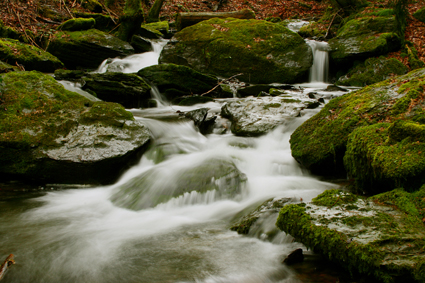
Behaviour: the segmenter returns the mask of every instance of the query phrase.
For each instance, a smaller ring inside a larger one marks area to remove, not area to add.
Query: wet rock
[[[382,55],[399,49],[401,45],[400,40],[394,32],[396,23],[394,17],[364,17],[348,21],[345,25],[338,30],[337,36],[329,41],[329,46],[331,49],[330,55],[331,61],[338,69],[345,69],[351,66],[355,60],[364,60],[367,58]]]
[[[235,231],[239,234],[249,234],[251,227],[255,224],[257,220],[262,219],[269,218],[272,214],[276,219],[279,211],[284,205],[293,201],[293,199],[289,198],[275,199],[271,199],[267,200],[263,203],[254,209],[248,210],[248,214],[240,217],[239,219],[235,221],[236,223],[231,226],[229,230]],[[242,214],[246,213],[244,210]]]
[[[5,63],[9,63],[14,65],[17,63],[23,66],[28,71],[32,70],[36,70],[44,72],[52,72],[56,69],[63,68],[64,66],[62,62],[58,58],[47,52],[34,46],[25,44],[13,39],[5,39],[0,38],[0,57]]]
[[[414,190],[418,188],[423,179],[425,161],[421,153],[425,152],[425,148],[416,135],[411,136],[406,135],[403,140],[391,139],[389,129],[398,129],[399,120],[405,120],[407,128],[420,129],[425,123],[423,108],[424,103],[421,95],[423,91],[422,81],[425,77],[425,69],[419,69],[402,76],[396,77],[341,96],[332,100],[317,114],[308,120],[295,130],[291,137],[291,146],[292,154],[296,160],[316,174],[330,174],[339,172],[344,176],[348,175],[355,180],[359,191],[365,191],[370,193],[388,190],[401,186]]]
[[[153,50],[151,42],[142,37],[137,35],[133,35],[130,43],[134,49],[136,53],[141,53],[148,52]]]
[[[156,86],[160,92],[164,95],[166,99],[172,102],[179,98],[179,97],[196,94],[200,95],[213,89],[218,83],[217,78],[212,76],[206,75],[196,71],[188,67],[172,64],[160,64],[141,69],[138,73],[138,75],[145,79],[151,84]],[[220,98],[220,88],[217,88],[217,91],[213,91],[207,95]]]
[[[271,85],[259,84],[257,85],[252,85],[241,88],[238,89],[238,93],[240,97],[254,96],[258,96],[261,92],[266,92],[267,94],[272,87]]]
[[[213,115],[208,112],[209,108],[200,108],[202,109],[198,109],[190,111],[184,114],[186,115],[184,116],[194,121],[195,126],[199,129],[200,133],[204,135],[209,134],[212,132],[217,116]]]
[[[149,107],[151,98],[150,92],[151,88],[142,78],[135,74],[131,74],[108,72],[109,73],[97,74],[88,74],[82,78],[85,83],[83,87],[84,90],[89,90],[95,93],[97,97],[105,101],[121,103],[120,104],[127,108],[132,108]]]
[[[169,167],[162,167],[160,164],[148,170],[117,188],[113,195],[111,196],[111,200],[115,205],[129,209],[138,210],[154,207],[159,204],[167,202],[174,198],[176,202],[183,200],[184,196],[189,196],[195,203],[210,200],[225,199],[234,198],[241,193],[246,180],[246,176],[238,170],[232,161],[224,158],[210,158],[194,163],[184,164],[180,164],[170,172]]]
[[[3,110],[0,114],[0,174],[3,179],[10,179],[29,180],[40,183],[101,184],[107,184],[115,182],[122,172],[140,160],[140,156],[144,151],[150,139],[149,130],[133,118],[132,114],[128,112],[119,104],[104,102],[93,102],[78,94],[66,90],[50,76],[37,72],[13,72],[1,75],[2,83],[0,90],[5,100],[2,106]]]
[[[57,30],[68,31],[79,31],[86,30],[90,29],[94,27],[96,22],[94,18],[75,18],[68,20],[63,23],[57,27]]]
[[[342,263],[341,267],[351,274],[356,274],[374,276],[379,282],[424,282],[424,267],[425,255],[420,252],[425,234],[425,228],[419,216],[419,211],[412,202],[406,201],[409,193],[392,192],[369,198],[360,197],[340,190],[329,190],[316,197],[311,203],[290,204],[283,207],[279,214],[276,224],[281,230],[291,235],[301,242],[314,252],[322,254],[334,262]],[[414,197],[419,198],[423,191]]]
[[[48,51],[59,58],[65,65],[68,69],[74,69],[78,67],[96,69],[105,59],[130,55],[134,53],[133,47],[129,44],[107,33],[93,29],[85,31],[76,31],[72,32],[64,31],[56,34],[48,46]]]
[[[303,250],[301,249],[296,249],[287,256],[283,261],[283,263],[288,264],[286,265],[291,265],[302,262],[304,259]]]
[[[81,70],[72,70],[58,69],[54,71],[54,76],[56,80],[65,80],[74,81],[79,80],[83,77],[87,75],[87,71]]]
[[[206,96],[193,95],[195,96],[184,96],[173,100],[174,102],[178,102],[178,105],[185,106],[189,106],[197,104],[205,103],[209,102],[214,101],[214,99],[210,97]]]
[[[406,74],[408,70],[406,66],[395,58],[390,58],[388,59],[382,56],[378,58],[371,58],[367,59],[364,63],[358,65],[353,68],[344,76],[340,77],[336,83],[337,85],[361,87],[379,82],[387,79],[394,76]]]
[[[266,133],[272,130],[279,125],[283,124],[289,119],[299,116],[301,110],[307,107],[307,103],[297,99],[277,97],[265,97],[263,98],[247,98],[236,101],[228,102],[224,104],[221,110],[221,115],[226,118],[230,119],[232,123],[231,130],[235,135],[246,136],[258,136]]]
[[[328,85],[324,91],[334,92],[337,91],[344,91],[344,92],[348,90],[339,86],[333,85]]]
[[[164,36],[169,36],[169,31],[170,29],[168,21],[158,21],[160,22],[155,22],[144,24],[142,25],[142,29],[145,29],[141,31],[141,35],[148,31],[152,32],[156,35],[152,37],[147,37],[153,39],[160,38]]]
[[[291,83],[300,81],[307,75],[312,62],[312,50],[299,35],[291,31],[282,25],[257,20],[221,19],[216,18],[201,22],[177,32],[170,42],[165,46],[160,58],[161,62],[173,63],[188,66],[198,71],[212,74],[228,78],[237,74],[242,73],[237,79],[252,83]]]

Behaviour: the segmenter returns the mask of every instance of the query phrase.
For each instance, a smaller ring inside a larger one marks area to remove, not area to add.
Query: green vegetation
[[[92,28],[95,26],[96,22],[94,18],[75,18],[66,21],[57,27],[58,30],[69,31],[74,31],[87,30]]]

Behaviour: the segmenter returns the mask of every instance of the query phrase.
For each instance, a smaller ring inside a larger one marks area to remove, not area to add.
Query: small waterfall
[[[313,55],[313,64],[310,70],[309,82],[327,82],[328,80],[329,63],[328,56],[328,44],[325,42],[321,42],[313,40],[308,40],[306,41],[312,49]]]
[[[134,54],[124,58],[120,58],[108,59],[104,60],[95,73],[115,72],[130,73],[134,73],[146,67],[158,64],[158,60],[161,52],[163,48],[168,41],[166,40],[158,40],[156,41],[151,41],[152,45],[153,51],[138,54]]]

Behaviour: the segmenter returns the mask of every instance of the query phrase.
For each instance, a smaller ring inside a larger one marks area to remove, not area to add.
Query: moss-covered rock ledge
[[[362,275],[375,277],[378,282],[392,283],[401,282],[425,282],[425,227],[422,222],[425,192],[425,185],[417,193],[410,194],[400,189],[369,198],[363,198],[341,190],[329,190],[316,197],[311,203],[303,203],[284,206],[280,212],[276,225],[282,230],[291,235],[311,249],[326,256],[331,260],[338,263],[354,276]]]
[[[331,100],[320,112],[308,120],[295,130],[291,137],[291,148],[293,157],[307,168],[317,174],[330,174],[338,172],[344,175],[348,174],[357,181],[359,190],[364,190],[374,193],[390,190],[399,187],[403,187],[410,190],[417,190],[425,181],[423,177],[421,182],[420,177],[425,175],[424,134],[425,114],[424,110],[425,100],[425,69],[419,69],[402,76],[396,77],[361,89]],[[385,156],[386,162],[378,162]]]
[[[29,180],[41,183],[90,183],[94,184],[114,182],[124,170],[139,160],[150,138],[148,130],[134,119],[131,113],[126,111],[121,105],[115,103],[101,102],[93,102],[78,94],[66,90],[49,75],[45,75],[36,71],[30,72],[11,72],[0,76],[0,175],[3,179],[10,179]]]

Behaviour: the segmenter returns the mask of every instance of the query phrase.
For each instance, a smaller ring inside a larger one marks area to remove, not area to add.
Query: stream
[[[304,110],[301,116],[288,121],[268,134],[257,138],[235,136],[229,132],[222,134],[215,133],[205,136],[201,135],[190,121],[168,122],[155,118],[173,116],[177,110],[185,112],[207,106],[213,112],[219,113],[222,105],[231,99],[219,99],[206,104],[187,107],[169,106],[166,101],[161,101],[159,108],[145,109],[128,109],[151,130],[154,142],[149,152],[165,145],[169,154],[165,161],[156,164],[145,154],[138,164],[125,173],[115,185],[99,187],[52,185],[42,187],[33,187],[16,184],[1,184],[14,188],[3,194],[0,207],[0,261],[12,252],[15,256],[16,264],[10,268],[2,282],[183,282],[228,283],[309,282],[335,282],[338,278],[338,271],[317,268],[324,262],[300,243],[294,241],[292,237],[282,232],[267,233],[276,229],[274,223],[277,217],[266,219],[244,236],[228,229],[244,212],[248,212],[270,198],[291,198],[293,202],[309,201],[325,190],[338,187],[334,184],[322,181],[303,170],[291,156],[289,141],[291,132],[322,108]],[[212,157],[221,157],[229,159],[246,175],[247,181],[241,194],[233,199],[219,198],[206,194],[187,193],[154,207],[135,211],[115,206],[110,199],[119,186],[128,182],[136,176],[153,168],[161,169],[162,175],[155,181],[158,186],[166,187],[175,182],[176,174],[169,174],[188,164],[197,164]],[[99,73],[111,69],[132,72],[148,61],[144,66],[157,64],[157,50],[143,56],[105,62],[98,68]],[[325,92],[324,76],[313,74],[311,83],[297,85],[295,90],[290,91],[292,96],[301,98],[314,91],[327,100],[344,92]],[[297,267],[288,267],[281,262],[290,252],[301,247],[312,262],[307,261]]]

